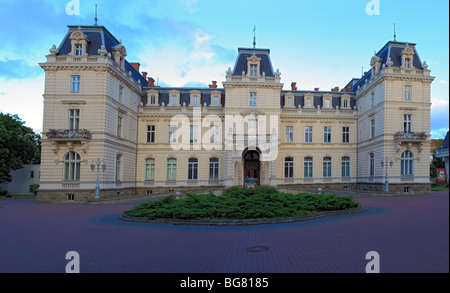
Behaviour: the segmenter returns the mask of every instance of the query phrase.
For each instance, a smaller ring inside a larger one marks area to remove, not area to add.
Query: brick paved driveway
[[[64,257],[68,251],[77,251],[80,256],[80,272],[133,272],[190,273],[257,273],[346,272],[363,273],[368,262],[365,258],[367,251],[377,251],[380,256],[380,272],[449,272],[449,193],[445,192],[434,192],[430,195],[415,195],[388,197],[356,196],[357,201],[370,208],[366,213],[342,216],[334,216],[305,222],[259,226],[231,227],[175,226],[165,224],[135,223],[124,222],[116,219],[122,212],[132,207],[132,203],[109,205],[59,204],[36,204],[33,199],[0,200],[0,273],[11,272],[65,272],[67,261]]]

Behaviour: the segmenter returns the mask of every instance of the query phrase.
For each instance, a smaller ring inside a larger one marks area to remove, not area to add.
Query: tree
[[[0,113],[0,182],[11,181],[11,171],[22,168],[24,164],[35,162],[40,158],[39,140],[40,136],[34,133],[32,129],[24,125],[25,123],[16,115],[6,114]]]

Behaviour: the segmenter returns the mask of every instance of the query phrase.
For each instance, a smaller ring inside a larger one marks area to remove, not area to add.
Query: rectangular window
[[[69,131],[77,131],[79,128],[79,120],[80,110],[78,109],[70,109],[69,112]]]
[[[155,141],[155,126],[153,125],[148,125],[147,128],[147,143],[154,143]]]
[[[212,180],[218,180],[219,178],[219,159],[217,158],[210,158],[209,171],[209,179]]]
[[[343,102],[343,106],[344,108],[348,108],[348,99],[344,99]]]
[[[253,64],[251,64],[250,67],[250,76],[252,77],[256,77],[257,75],[257,65]]]
[[[293,143],[293,126],[286,126],[285,131],[286,129],[286,143]]]
[[[176,96],[172,96],[172,103],[173,105],[177,105],[179,103],[177,101],[178,97]]]
[[[373,91],[371,94],[371,107],[374,107],[375,103],[375,95]]]
[[[198,159],[196,158],[190,158],[188,164],[188,180],[198,180]]]
[[[251,92],[250,95],[249,102],[249,106],[257,106],[257,93],[255,92]]]
[[[304,161],[304,178],[311,179],[313,178],[313,158],[309,157],[306,157]]]
[[[308,98],[306,101],[306,107],[310,107],[308,108],[312,107],[312,99]]]
[[[343,127],[342,130],[342,142],[345,143],[349,143],[349,127]]]
[[[219,104],[219,97],[215,96],[214,98],[213,96],[213,104],[214,106],[218,106]]]
[[[287,101],[287,107],[292,107],[292,100],[293,99],[289,98],[285,101]]]
[[[119,94],[118,98],[119,102],[122,102],[123,98],[123,88],[124,90],[123,86],[119,86]]]
[[[75,50],[76,56],[81,56],[82,54],[82,45],[79,45],[79,44],[75,46]]]
[[[342,177],[350,177],[350,158],[348,157],[343,157],[342,160]]]
[[[30,171],[30,178],[34,178],[34,171]]]
[[[210,138],[210,143],[218,143],[219,141],[219,125],[214,125],[210,130],[211,135]]]
[[[176,179],[177,159],[171,158],[167,160],[167,180],[171,181],[175,181]]]
[[[120,181],[121,177],[120,174],[121,176],[121,157],[122,157],[121,155],[117,155],[116,158],[116,162],[115,179],[116,181]]]
[[[410,58],[406,58],[405,61],[405,68],[410,69],[411,67],[411,59]]]
[[[305,126],[305,143],[312,143],[312,128],[311,126],[307,126],[306,128]]]
[[[330,108],[330,100],[329,99],[325,99],[325,102],[324,107],[326,108]]]
[[[145,160],[145,180],[148,181],[152,181],[154,180],[155,170],[155,160],[151,158],[149,158]]]
[[[330,157],[325,157],[323,161],[323,177],[326,178],[331,178],[332,176],[332,161]]]
[[[411,133],[412,131],[412,115],[410,114],[405,114],[404,117],[404,133]]]
[[[324,127],[324,143],[331,143],[331,127]]]
[[[406,85],[405,88],[405,100],[411,100],[412,98],[412,86],[410,85]]]
[[[177,127],[175,126],[169,126],[169,136],[168,134],[169,139],[168,142],[171,143],[176,143],[177,141],[177,135],[176,130],[177,132]]]
[[[199,103],[199,101],[198,96],[194,96],[192,99],[193,103],[193,105],[198,105]]]
[[[375,163],[374,154],[370,154],[370,155],[369,176],[372,177],[374,176],[375,168]]]
[[[257,121],[255,120],[248,120],[248,124],[247,122],[248,128],[248,138],[251,139],[256,139],[257,137],[257,127],[258,129]]]
[[[190,142],[193,143],[198,143],[198,127],[196,126],[191,125],[190,128]]]
[[[119,116],[118,115],[117,130],[117,137],[121,137],[122,133],[122,125],[123,117]]]
[[[79,76],[72,76],[71,88],[71,92],[80,92],[80,85],[81,77]]]
[[[289,157],[285,158],[285,178],[287,179],[291,179],[293,178],[294,160],[292,157]]]
[[[374,138],[375,136],[375,119],[372,119],[371,122],[371,138]]]
[[[154,105],[155,103],[156,105],[156,96],[150,96],[150,104]]]

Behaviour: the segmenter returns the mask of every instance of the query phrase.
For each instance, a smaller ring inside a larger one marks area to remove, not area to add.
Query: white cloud
[[[2,86],[2,92],[0,96],[0,112],[13,114],[17,114],[25,123],[25,125],[32,128],[36,132],[42,132],[43,110],[43,98],[42,94],[44,93],[44,75],[42,75],[29,79],[8,79],[0,78],[0,83]]]

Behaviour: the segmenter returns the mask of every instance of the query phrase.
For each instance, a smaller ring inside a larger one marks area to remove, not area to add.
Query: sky
[[[289,89],[291,82],[296,82],[299,90],[329,90],[337,86],[342,88],[354,77],[359,78],[362,72],[370,69],[370,58],[388,42],[393,39],[395,22],[397,41],[415,43],[421,60],[426,60],[435,79],[431,87],[431,138],[443,138],[449,128],[449,5],[448,0],[277,0],[102,0],[1,0],[0,5],[0,112],[16,114],[30,127],[41,133],[43,116],[44,72],[37,63],[44,62],[53,43],[58,47],[68,30],[67,25],[94,25],[95,4],[98,4],[98,24],[106,27],[127,49],[127,61],[141,63],[141,71],[145,71],[162,86],[194,86],[207,87],[214,79],[221,88],[228,68],[233,68],[239,47],[253,47],[254,27],[256,27],[256,48],[269,48],[274,69],[280,69],[284,89]]]

